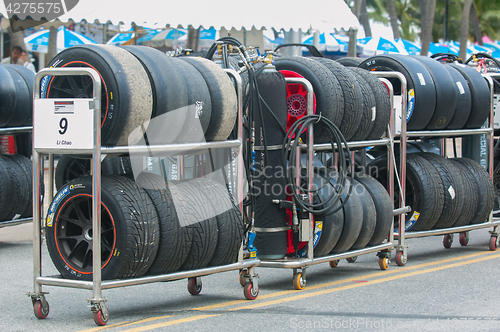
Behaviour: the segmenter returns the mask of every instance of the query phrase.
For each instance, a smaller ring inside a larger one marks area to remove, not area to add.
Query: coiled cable
[[[350,151],[346,140],[336,125],[329,119],[316,114],[305,116],[297,120],[290,128],[283,142],[282,148],[283,156],[283,167],[287,170],[286,175],[287,184],[297,205],[306,211],[315,214],[334,213],[340,210],[346,203],[351,193],[353,185],[353,171],[348,175],[347,169],[351,164]],[[307,129],[310,124],[323,127],[330,143],[332,151],[337,151],[339,163],[338,168],[338,177],[337,182],[333,187],[333,191],[326,200],[318,203],[303,201],[299,195],[312,193],[313,196],[327,185],[332,185],[329,177],[321,173],[317,173],[326,180],[321,187],[310,189],[301,185],[297,185],[297,171],[290,165],[294,165],[298,157],[296,152],[299,145],[300,137]],[[351,181],[344,199],[341,200],[348,176]]]

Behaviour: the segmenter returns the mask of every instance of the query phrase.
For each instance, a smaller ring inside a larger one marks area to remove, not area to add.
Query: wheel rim
[[[70,198],[61,208],[56,220],[55,238],[58,251],[60,256],[69,267],[82,274],[91,274],[93,266],[92,263],[92,248],[93,244],[92,237],[92,196],[82,194]],[[104,268],[111,258],[116,244],[116,232],[113,219],[107,208],[102,203],[101,208],[101,267]]]
[[[93,82],[91,77],[87,75],[80,75],[78,76],[63,76],[51,77],[46,94],[48,98],[93,98]],[[97,71],[100,77],[102,83],[101,96],[101,127],[103,126],[107,117],[109,101],[106,83],[100,73],[91,64],[81,61],[72,61],[60,67],[89,67]]]
[[[299,119],[307,114],[307,90],[302,84],[292,83],[287,83],[287,130]],[[287,70],[281,70],[280,72],[287,78],[304,78],[303,76],[293,71]],[[315,113],[316,107],[316,99],[314,95],[313,104],[313,113]]]
[[[68,165],[64,170],[64,179],[65,183],[82,176],[85,176],[90,175],[90,166],[91,160],[89,159],[82,159],[74,158]]]

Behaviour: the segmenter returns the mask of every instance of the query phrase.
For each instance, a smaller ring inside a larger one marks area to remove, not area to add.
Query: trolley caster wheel
[[[49,312],[49,306],[47,302],[47,307],[45,311],[44,309],[41,300],[36,300],[35,302],[34,300],[33,308],[35,317],[39,319],[44,319],[48,316]]]
[[[492,251],[496,251],[497,245],[497,237],[491,237],[489,243],[489,250]]]
[[[96,325],[101,326],[103,326],[107,324],[109,316],[104,314],[103,313],[102,309],[99,310],[93,313],[93,319]]]
[[[335,261],[330,261],[329,264],[331,268],[335,268],[338,267],[340,261],[338,260],[333,260]]]
[[[294,275],[293,280],[293,285],[294,289],[299,290],[303,290],[305,287],[306,283],[304,279],[302,277],[302,273],[298,273]]]
[[[357,258],[357,256],[352,256],[354,257],[350,257],[346,259],[347,262],[352,263],[356,262]]]
[[[193,278],[188,278],[188,282],[187,286],[188,292],[192,295],[197,295],[201,293],[202,287],[201,278],[199,282],[197,282],[197,278],[195,277],[191,277]]]
[[[255,300],[257,297],[259,293],[259,289],[258,286],[256,290],[253,289],[253,282],[248,282],[250,283],[246,283],[244,287],[244,297],[248,300]]]
[[[390,259],[387,257],[381,257],[379,260],[379,266],[381,270],[387,270],[390,264]]]
[[[403,253],[403,251],[399,251],[401,252],[397,252],[396,255],[395,260],[397,265],[400,266],[404,266],[407,262],[407,258]]]
[[[461,245],[462,246],[467,246],[469,242],[469,233],[467,232],[462,232],[464,233],[460,233],[459,238],[459,242]]]
[[[448,235],[444,235],[443,240],[443,244],[444,248],[448,249],[451,248],[453,241],[453,235],[451,234],[446,234]]]
[[[248,273],[248,271],[244,269],[239,271],[239,282],[242,287],[244,287],[248,281],[248,278],[244,276],[244,275]]]

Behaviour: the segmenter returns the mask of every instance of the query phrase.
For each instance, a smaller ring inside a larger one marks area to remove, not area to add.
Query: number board
[[[57,149],[93,149],[93,135],[94,109],[90,107],[93,103],[93,99],[81,99],[35,99],[34,108],[34,117],[33,121],[34,127],[34,147],[40,149],[40,148]]]

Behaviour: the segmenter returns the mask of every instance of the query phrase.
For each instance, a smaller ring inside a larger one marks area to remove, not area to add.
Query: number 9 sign
[[[93,149],[93,137],[94,109],[89,106],[92,104],[93,99],[35,99],[34,108],[34,122],[34,148],[70,150],[89,149]]]

